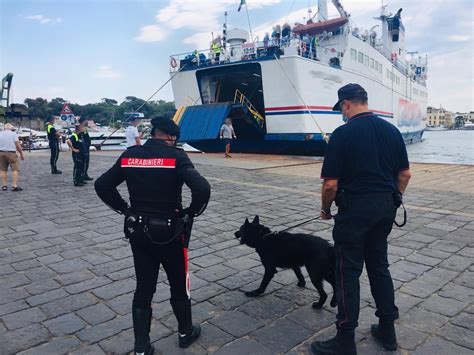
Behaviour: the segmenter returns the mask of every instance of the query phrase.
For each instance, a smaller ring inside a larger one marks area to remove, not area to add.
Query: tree
[[[47,119],[50,114],[48,108],[48,103],[46,99],[40,98],[32,99],[28,98],[24,100],[24,103],[28,106],[29,112],[32,118],[38,118],[42,120],[43,120]]]
[[[106,104],[107,105],[117,105],[118,103],[119,102],[113,99],[106,98],[102,98],[102,103]]]

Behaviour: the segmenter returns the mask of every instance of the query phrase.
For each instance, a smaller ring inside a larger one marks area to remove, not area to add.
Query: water
[[[407,145],[408,154],[410,162],[432,163],[465,164],[474,165],[474,130],[452,130],[450,131],[426,131],[423,136],[423,142]]]
[[[474,165],[474,130],[468,131],[452,130],[454,131],[426,131],[423,136],[423,142],[407,145],[410,162],[432,163],[465,164]],[[125,146],[104,146],[102,150],[125,150]]]

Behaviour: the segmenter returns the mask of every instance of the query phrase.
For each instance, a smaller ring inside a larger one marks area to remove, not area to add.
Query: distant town
[[[455,112],[449,111],[443,108],[436,108],[429,106],[427,108],[427,114],[425,119],[427,127],[427,130],[456,129],[474,129],[474,110],[467,113]]]

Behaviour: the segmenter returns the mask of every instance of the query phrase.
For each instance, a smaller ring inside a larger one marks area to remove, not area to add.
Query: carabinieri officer
[[[49,142],[50,152],[51,150],[50,160],[51,170],[52,174],[61,174],[63,172],[57,169],[57,162],[59,155],[59,143],[60,133],[55,129],[54,124],[54,120],[55,120],[54,116],[50,116],[47,121],[46,127],[47,135]]]
[[[179,134],[179,128],[171,119],[160,117],[152,119],[151,138],[145,144],[132,147],[124,152],[110,170],[97,179],[95,186],[98,196],[113,209],[126,216],[125,225],[125,233],[131,243],[137,282],[132,308],[136,353],[153,354],[154,349],[150,342],[149,334],[152,314],[151,303],[155,292],[159,269],[161,263],[167,275],[171,291],[171,305],[178,322],[178,341],[180,347],[187,347],[200,336],[200,326],[192,324],[188,267],[187,244],[182,228],[183,217],[194,217],[200,215],[206,207],[210,197],[210,185],[197,171],[184,151],[174,146]],[[190,207],[183,209],[182,203],[182,186],[184,182],[190,189],[192,197]],[[126,180],[130,198],[131,208],[120,195],[116,187]]]
[[[336,325],[337,329],[336,337],[324,342],[315,342],[310,346],[315,354],[356,354],[354,332],[358,324],[360,293],[359,279],[365,262],[371,290],[377,309],[375,314],[379,319],[379,325],[372,325],[371,332],[386,350],[397,350],[394,322],[399,316],[398,309],[395,305],[393,282],[388,268],[387,249],[387,238],[392,228],[398,206],[411,176],[405,143],[399,130],[393,125],[369,111],[367,92],[359,84],[348,84],[338,90],[338,101],[332,110],[342,112],[344,120],[348,120],[346,124],[339,127],[331,135],[325,156],[321,174],[323,179],[321,217],[327,220],[332,218],[330,208],[334,200],[338,207],[333,232],[336,254],[336,278],[338,309]]]

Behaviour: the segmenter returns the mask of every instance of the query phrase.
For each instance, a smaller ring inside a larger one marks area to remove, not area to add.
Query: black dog
[[[293,269],[298,279],[298,287],[304,287],[306,283],[301,271],[300,267],[304,265],[314,286],[318,291],[320,296],[319,301],[312,304],[313,308],[321,309],[327,299],[327,295],[323,287],[323,279],[331,284],[334,294],[331,300],[330,305],[334,308],[337,304],[335,292],[335,258],[334,247],[322,238],[306,234],[293,234],[285,232],[279,233],[271,233],[270,229],[259,223],[259,218],[257,215],[251,223],[246,219],[240,230],[235,233],[236,238],[240,238],[240,243],[256,249],[265,269],[263,280],[257,289],[244,293],[250,297],[255,297],[263,294],[270,281],[277,271],[276,267]]]

